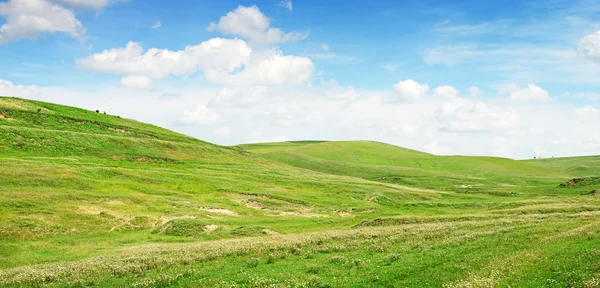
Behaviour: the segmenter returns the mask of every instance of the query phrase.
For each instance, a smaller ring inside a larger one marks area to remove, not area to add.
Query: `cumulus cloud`
[[[69,10],[58,4],[45,0],[11,0],[7,2],[0,3],[0,16],[5,16],[5,23],[0,28],[0,43],[8,43],[22,38],[35,39],[42,33],[65,33],[77,39],[81,39],[85,33],[85,29],[81,22],[77,19],[73,11]]]
[[[579,54],[586,58],[598,63],[600,63],[600,30],[594,34],[588,35],[580,39],[577,49]]]
[[[254,53],[241,71],[235,71],[220,69],[211,69],[206,71],[205,76],[209,82],[220,84],[238,86],[271,86],[297,84],[305,82],[310,78],[315,69],[312,61],[308,57],[290,56],[284,55],[280,50],[269,50],[262,53]]]
[[[135,78],[137,83],[142,79],[160,79],[171,75],[186,76],[201,70],[213,69],[221,73],[227,73],[241,67],[250,57],[251,49],[243,40],[214,38],[193,46],[189,46],[179,51],[172,51],[165,49],[152,48],[144,52],[140,44],[135,42],[130,42],[124,47],[111,49],[76,60],[80,68],[93,71],[127,76],[121,82],[131,83]],[[146,86],[150,85],[149,81]]]
[[[421,84],[411,79],[400,81],[394,85],[394,92],[383,99],[384,101],[389,103],[398,102],[411,102],[419,100],[425,97],[429,91],[429,86],[426,84]]]
[[[518,128],[520,124],[520,116],[518,112],[511,108],[503,108],[495,107],[492,109],[482,101],[473,102],[458,98],[444,103],[436,112],[437,127],[438,125],[440,132],[468,133],[481,133],[499,131],[506,131],[512,129]]]
[[[38,94],[39,90],[37,86],[32,85],[28,86],[20,85],[14,85],[11,81],[0,79],[0,95],[4,96],[27,97]]]
[[[215,30],[224,34],[238,36],[255,42],[272,43],[278,43],[302,40],[306,38],[309,34],[296,32],[284,33],[281,29],[270,27],[271,24],[269,18],[264,15],[257,6],[246,7],[240,5],[238,8],[221,17],[218,23],[210,23],[208,30],[211,31]]]
[[[521,87],[517,85],[513,84],[509,84],[500,87],[499,92],[509,95],[509,99],[517,101],[547,101],[551,100],[548,92],[540,87],[533,84],[529,84],[525,87]]]
[[[434,89],[434,94],[438,97],[449,99],[457,98],[460,93],[459,90],[451,86],[445,85],[444,86],[440,86]]]

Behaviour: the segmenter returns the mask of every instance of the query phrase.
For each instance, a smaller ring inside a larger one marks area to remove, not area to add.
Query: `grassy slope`
[[[298,167],[339,175],[349,175],[369,180],[391,183],[404,184],[443,190],[454,190],[461,187],[467,190],[480,190],[484,188],[489,191],[509,185],[527,186],[553,183],[558,179],[568,179],[568,174],[530,163],[510,159],[489,157],[445,156],[437,156],[382,143],[363,141],[351,141],[349,142],[314,142],[272,143],[241,145],[244,149],[260,154],[266,158]]]
[[[214,145],[147,124],[75,108],[10,98],[0,98],[0,286],[121,286],[133,284],[139,287],[190,286],[237,286],[262,287],[269,285],[310,287],[383,286],[422,286],[423,278],[432,286],[504,285],[537,287],[556,283],[580,286],[598,282],[598,243],[600,204],[595,195],[583,195],[590,187],[558,188],[572,174],[530,163],[495,158],[439,157],[384,144],[367,142],[299,142],[242,146],[245,150]]]
[[[549,158],[530,160],[525,161],[531,163],[552,169],[556,170],[575,177],[581,177],[600,176],[600,156],[586,156],[584,157],[576,157],[554,158]]]

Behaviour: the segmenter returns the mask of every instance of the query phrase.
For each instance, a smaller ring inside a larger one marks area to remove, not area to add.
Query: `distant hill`
[[[526,162],[538,165],[556,170],[572,176],[577,177],[600,176],[600,155],[598,156],[568,157],[558,158],[545,158],[541,159],[527,160]]]
[[[361,141],[322,142],[301,141],[297,142],[267,143],[240,145],[243,149],[259,154],[268,159],[306,169],[338,175],[349,175],[369,180],[442,189],[453,189],[457,187],[463,187],[484,185],[488,186],[533,184],[547,179],[565,178],[569,176],[562,171],[540,166],[532,163],[503,158],[491,157],[447,156],[438,156],[378,142]]]

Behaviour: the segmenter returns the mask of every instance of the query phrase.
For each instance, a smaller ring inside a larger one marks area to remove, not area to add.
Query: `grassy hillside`
[[[600,175],[600,156],[588,156],[584,157],[576,157],[554,158],[545,158],[541,159],[527,160],[527,162],[545,167],[556,170],[575,177],[583,177],[596,176]]]
[[[369,142],[293,142],[221,147],[158,127],[111,115],[42,102],[0,97],[0,287],[207,287],[423,287],[487,287],[500,286],[527,287],[596,287],[600,284],[599,265],[600,201],[593,189],[598,189],[592,162],[586,180],[566,187],[558,186],[574,176],[569,171],[535,163],[483,157],[441,157],[384,144]]]
[[[562,171],[539,166],[535,164],[511,159],[491,157],[437,156],[382,143],[365,141],[350,141],[346,142],[311,142],[271,143],[240,145],[243,149],[257,153],[268,159],[298,167],[338,175],[348,175],[374,181],[400,184],[444,190],[479,190],[483,188],[489,191],[498,188],[504,188],[508,185],[517,186],[538,186],[542,184],[552,184],[558,179],[567,179],[570,175]]]

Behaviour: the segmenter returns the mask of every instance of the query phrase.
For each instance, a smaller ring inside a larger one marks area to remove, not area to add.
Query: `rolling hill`
[[[302,141],[289,143],[269,143],[240,145],[243,149],[257,153],[268,159],[301,168],[339,175],[349,175],[360,178],[375,181],[408,185],[444,190],[455,190],[459,188],[467,188],[474,189],[483,187],[490,189],[511,185],[528,186],[554,182],[558,179],[567,179],[569,175],[567,171],[555,170],[532,163],[503,158],[489,157],[447,156],[438,156],[382,143],[365,141],[331,142],[321,142]]]
[[[574,177],[598,177],[596,158],[549,159],[537,162],[487,157],[437,156],[381,143],[363,141],[345,142],[308,141],[255,144],[227,147],[216,145],[151,125],[113,115],[71,107],[16,98],[0,97],[0,286],[5,287],[207,287],[408,287],[571,286],[593,287],[599,283],[600,203],[592,189],[600,189],[593,180],[566,187],[559,186]]]

